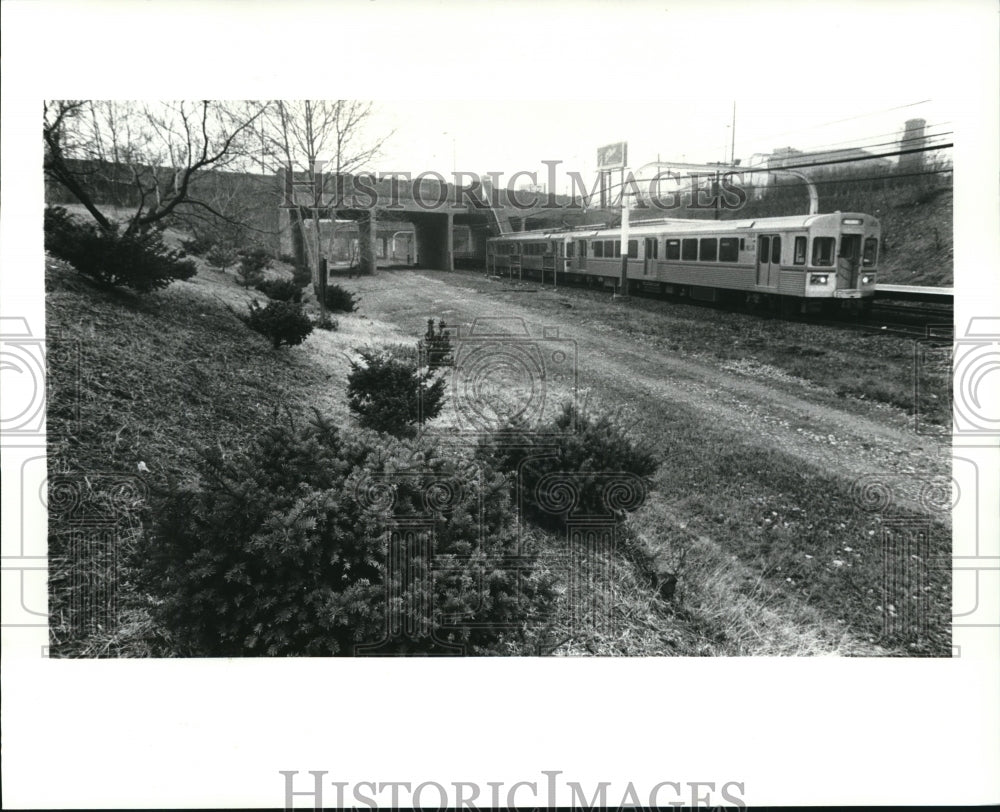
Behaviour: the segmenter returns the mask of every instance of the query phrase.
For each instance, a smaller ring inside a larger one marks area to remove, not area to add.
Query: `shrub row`
[[[363,429],[345,434],[320,415],[304,428],[278,418],[241,453],[224,457],[219,447],[202,451],[196,483],[169,485],[137,559],[155,618],[171,634],[181,654],[212,656],[318,656],[364,654],[488,654],[515,651],[535,619],[549,612],[555,599],[554,578],[540,558],[533,534],[518,529],[521,519],[562,531],[573,516],[621,519],[640,504],[658,463],[607,417],[593,418],[568,405],[550,423],[532,428],[521,422],[509,423],[469,453],[439,446],[425,436],[414,440],[417,425],[441,412],[445,383],[439,372],[418,364],[433,340],[443,362],[445,326],[430,324],[422,354],[412,345],[361,351],[348,376],[348,403]],[[272,301],[265,307],[251,305],[250,326],[274,337],[274,345],[300,343],[312,328],[299,303]],[[621,495],[622,482],[636,493]]]

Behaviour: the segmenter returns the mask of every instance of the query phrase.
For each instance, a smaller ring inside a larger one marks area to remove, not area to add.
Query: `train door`
[[[554,276],[559,259],[557,255],[556,241],[543,243],[542,270],[542,275],[541,277],[543,284],[546,278],[546,274],[551,271]],[[560,247],[561,243],[557,243]],[[561,253],[561,248],[558,252]]]
[[[857,289],[857,273],[861,249],[861,235],[855,234],[842,234],[840,242],[840,251],[838,255],[837,276],[837,289]]]
[[[758,239],[757,286],[762,287],[777,288],[779,276],[781,253],[781,237],[777,235],[760,235]]]
[[[658,242],[657,238],[646,238],[644,244],[643,275],[648,276],[651,270],[655,270],[658,257]]]

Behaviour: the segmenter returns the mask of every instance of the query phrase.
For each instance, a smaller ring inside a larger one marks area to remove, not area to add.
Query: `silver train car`
[[[870,305],[875,293],[880,236],[879,220],[864,213],[835,213],[724,221],[674,219],[632,223],[626,250],[628,292],[645,291],[699,300],[769,305],[790,313],[818,310],[841,303],[863,308]],[[557,285],[563,282],[618,288],[621,277],[623,247],[620,228],[592,228],[507,233],[487,241],[487,271],[498,275],[536,279]]]

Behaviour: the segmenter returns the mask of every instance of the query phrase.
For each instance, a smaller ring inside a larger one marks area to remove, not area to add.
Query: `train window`
[[[728,262],[736,262],[738,259],[738,242],[737,238],[720,238],[719,243],[719,253],[718,257],[719,261]]]
[[[802,236],[795,236],[793,263],[797,265],[804,265],[806,261],[806,237]]]
[[[617,259],[621,257],[621,241],[617,239],[614,243],[614,255]]]
[[[679,239],[667,239],[665,246],[665,259],[670,260],[678,260],[681,256],[681,247]]]
[[[699,260],[704,261],[716,261],[718,250],[718,241],[714,238],[702,238],[700,242]]]
[[[644,246],[645,256],[646,259],[654,259],[658,258],[658,247],[659,243],[656,238],[646,238]]]
[[[575,253],[576,245],[572,242],[567,242],[565,245],[565,252],[566,258],[575,258]]]
[[[611,258],[615,256],[614,241],[606,240],[604,243],[604,252],[605,258]]]
[[[815,266],[832,266],[834,261],[835,238],[831,237],[815,237],[813,241],[812,264]]]
[[[739,242],[739,247],[740,251],[742,251],[746,249],[745,243],[745,239],[740,237]]]
[[[863,258],[863,266],[870,267],[875,265],[877,258],[878,242],[877,238],[870,237],[865,240]]]
[[[781,240],[780,236],[772,236],[771,255],[771,264],[780,264],[781,258]]]
[[[593,256],[596,258],[603,258],[604,254],[603,249],[603,242],[599,241],[595,241],[593,244]]]
[[[587,244],[586,240],[578,240],[579,252],[580,258],[586,258],[588,254],[587,249]]]
[[[638,258],[639,253],[638,250],[638,240],[628,240],[628,257],[633,259]]]
[[[682,246],[682,258],[685,260],[696,260],[698,256],[698,243],[697,239],[691,238],[683,239]]]

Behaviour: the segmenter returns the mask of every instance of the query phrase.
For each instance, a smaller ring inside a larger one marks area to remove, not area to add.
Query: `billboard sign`
[[[600,147],[597,151],[597,166],[598,170],[604,170],[624,168],[627,164],[627,142],[623,141]]]

